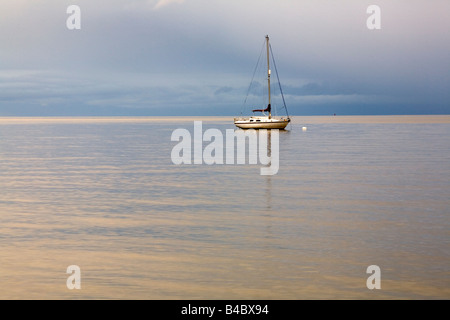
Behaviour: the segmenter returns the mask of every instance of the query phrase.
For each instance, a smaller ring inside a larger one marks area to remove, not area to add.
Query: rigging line
[[[279,87],[283,102],[285,110],[286,110],[287,117],[289,118],[288,110],[286,105],[283,92],[281,86],[281,82],[280,82],[278,73],[274,57],[271,45],[269,43],[270,50],[272,57],[272,59],[276,73],[278,81]]]
[[[251,88],[252,87],[255,76],[256,73],[258,68],[263,51],[265,42],[263,44],[262,50],[261,48],[260,54],[255,67],[254,70],[252,78],[249,86],[247,92],[246,97],[244,101],[243,105],[241,109],[241,116],[243,112],[243,111],[249,95]]]

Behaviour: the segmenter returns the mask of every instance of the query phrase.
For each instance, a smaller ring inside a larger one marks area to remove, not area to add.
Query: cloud
[[[167,6],[171,4],[176,3],[180,4],[184,2],[184,0],[160,0],[155,4],[154,9],[155,10],[157,10],[163,7]]]
[[[225,113],[231,115],[238,113],[242,98],[242,88],[223,87],[215,85],[206,85],[201,81],[188,81],[177,76],[168,76],[159,81],[151,75],[121,72],[117,73],[91,74],[68,72],[58,70],[0,70],[0,115],[32,116],[45,115],[70,116],[97,115],[121,115],[125,116],[136,115],[179,115],[185,113],[187,109],[189,114],[197,114],[212,115]]]
[[[450,28],[450,20],[443,14],[450,9],[449,0],[436,0],[432,7],[415,0],[377,1],[382,11],[382,29],[375,31],[366,29],[366,9],[369,4],[354,0],[344,4],[331,0],[301,1],[250,0],[243,1],[212,0],[77,0],[81,10],[81,31],[71,31],[66,28],[66,8],[71,2],[48,0],[36,1],[0,1],[0,43],[4,44],[0,51],[0,116],[9,110],[14,114],[45,104],[49,113],[65,106],[73,113],[101,111],[108,115],[110,107],[116,113],[133,109],[145,110],[150,114],[157,109],[189,115],[199,110],[221,114],[240,108],[245,97],[265,35],[269,34],[288,107],[295,111],[295,104],[303,115],[304,106],[341,105],[342,111],[348,105],[378,104],[380,112],[389,112],[393,104],[416,105],[427,112],[431,109],[450,113],[450,71],[448,67],[450,44],[448,33],[441,32]],[[264,93],[266,82],[254,88]]]

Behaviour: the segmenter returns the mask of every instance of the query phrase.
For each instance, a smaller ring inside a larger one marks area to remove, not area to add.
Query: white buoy
[[[307,127],[302,127],[302,131],[307,131]]]

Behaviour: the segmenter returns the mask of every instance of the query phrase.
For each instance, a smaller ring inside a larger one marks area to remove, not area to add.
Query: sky
[[[450,0],[419,1],[413,0],[161,0],[0,0],[0,116],[86,116],[239,115],[243,108],[247,92],[265,35],[269,35],[289,115],[450,114]],[[69,29],[66,22],[73,17],[67,10],[73,4],[80,8],[80,29]],[[373,21],[373,12],[366,12],[370,4],[380,7],[379,29],[369,29],[367,21]]]

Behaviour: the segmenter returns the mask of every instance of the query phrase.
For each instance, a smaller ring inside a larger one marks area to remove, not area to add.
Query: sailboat
[[[253,109],[252,111],[253,113],[258,112],[263,115],[252,116],[248,117],[240,117],[234,118],[234,124],[238,127],[244,129],[284,129],[289,124],[290,120],[289,116],[287,114],[287,110],[281,88],[280,84],[280,92],[283,99],[283,104],[286,111],[286,117],[276,117],[272,116],[271,97],[271,79],[270,58],[271,48],[269,42],[269,37],[270,36],[266,35],[265,40],[266,47],[267,65],[267,80],[268,104],[266,108],[262,109]],[[278,76],[278,72],[276,72],[277,78]],[[276,70],[275,62],[274,65]]]

